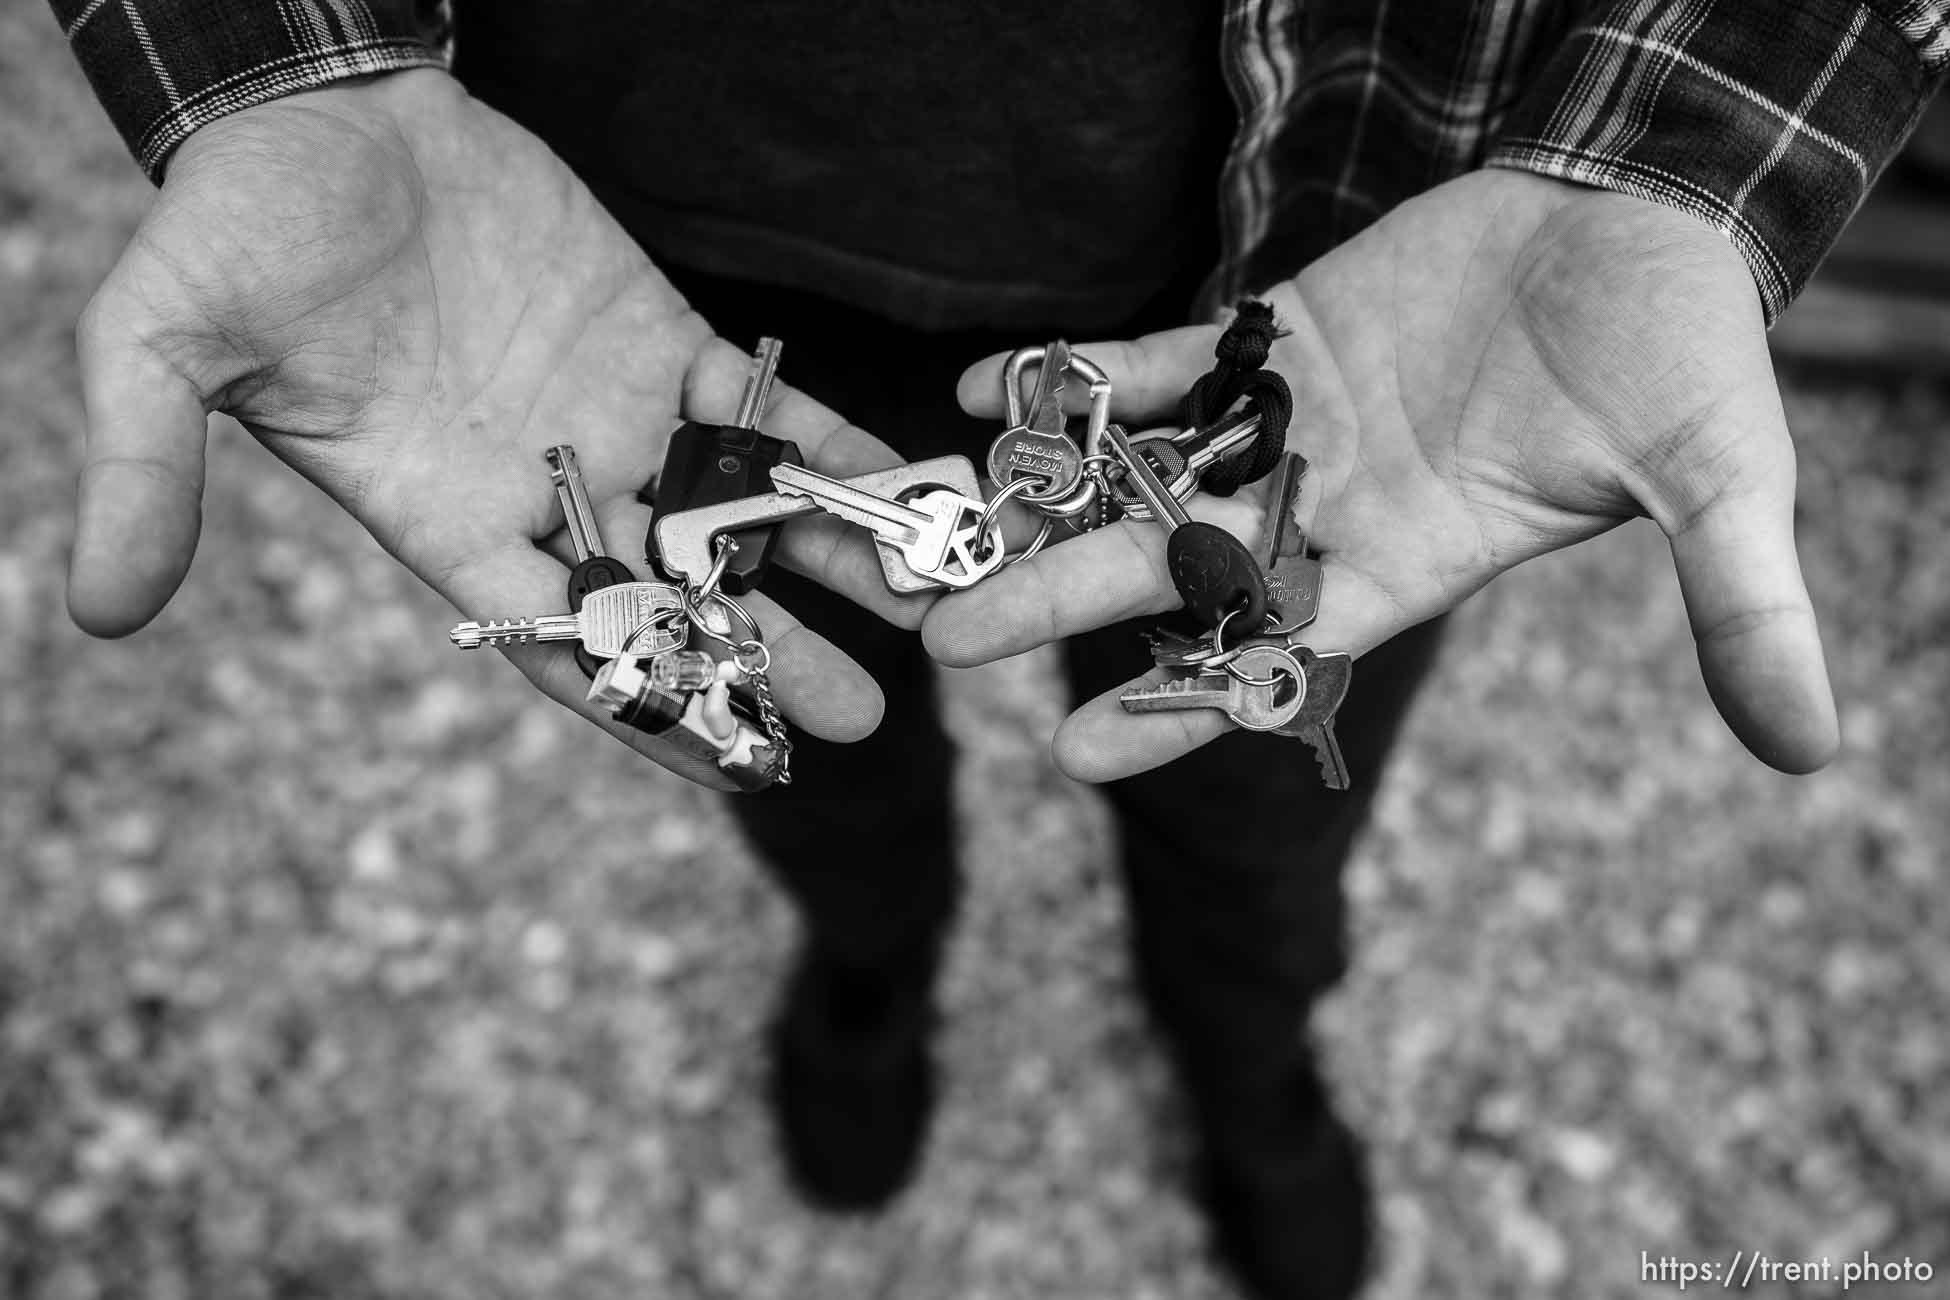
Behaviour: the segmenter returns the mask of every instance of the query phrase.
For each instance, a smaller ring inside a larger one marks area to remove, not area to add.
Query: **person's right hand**
[[[198,537],[207,411],[225,411],[353,514],[383,546],[473,619],[565,610],[567,544],[543,449],[573,442],[610,549],[630,557],[649,520],[633,493],[660,466],[669,433],[683,419],[728,420],[749,370],[749,354],[714,335],[567,167],[531,134],[470,98],[447,74],[423,69],[334,86],[248,108],[200,129],[177,150],[158,200],[85,311],[78,334],[88,433],[67,602],[77,624],[94,635],[123,636],[163,608],[185,575]],[[743,601],[765,630],[780,708],[811,734],[857,740],[876,726],[882,704],[878,686],[845,655],[761,596]],[[917,627],[928,600],[887,594],[870,545],[835,519],[807,519],[785,530],[780,560],[903,624]],[[885,445],[781,384],[765,423],[768,432],[797,441],[815,469],[845,475],[898,462]],[[540,689],[692,779],[726,785],[714,768],[675,757],[657,741],[607,722],[583,702],[586,684],[562,647],[530,645],[509,655]]]

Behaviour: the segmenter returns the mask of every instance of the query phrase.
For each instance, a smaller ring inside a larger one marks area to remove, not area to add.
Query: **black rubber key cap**
[[[1167,568],[1188,612],[1204,627],[1216,628],[1228,614],[1235,614],[1242,634],[1257,632],[1265,617],[1267,596],[1262,571],[1246,545],[1219,526],[1191,519],[1177,499],[1167,490],[1145,458],[1135,453],[1124,430],[1113,424],[1106,429],[1106,438],[1126,471],[1128,479],[1152,511],[1153,519],[1168,530]]]
[[[754,368],[732,425],[687,422],[672,436],[650,502],[657,516],[772,492],[770,469],[779,464],[804,465],[798,444],[758,432],[778,361],[780,342],[763,338],[754,356]],[[721,586],[729,595],[744,595],[758,588],[777,544],[780,525],[767,525],[729,534],[738,544],[722,575]],[[654,524],[645,541],[645,552],[655,561]]]

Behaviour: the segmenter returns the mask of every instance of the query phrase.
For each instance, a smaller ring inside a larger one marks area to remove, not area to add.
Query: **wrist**
[[[416,158],[423,143],[454,132],[471,99],[455,78],[439,68],[411,68],[349,77],[245,107],[208,123],[185,139],[170,162],[168,181],[180,187],[209,169],[238,165],[240,153],[256,167],[273,157],[313,174],[328,175],[340,169],[370,167],[372,145],[399,151],[403,157]]]

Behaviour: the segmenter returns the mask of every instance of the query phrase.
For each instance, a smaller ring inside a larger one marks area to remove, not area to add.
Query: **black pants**
[[[1132,910],[1139,984],[1153,1017],[1168,1038],[1208,1141],[1248,1143],[1306,1050],[1301,1030],[1311,1001],[1345,968],[1341,872],[1412,693],[1432,662],[1439,634],[1430,623],[1363,658],[1336,727],[1354,786],[1348,793],[1324,789],[1310,747],[1293,740],[1232,733],[1185,760],[1105,786],[1121,829],[1123,873]],[[774,567],[765,591],[860,662],[886,692],[886,718],[872,738],[847,746],[795,735],[792,785],[732,800],[743,829],[803,914],[808,941],[849,964],[903,966],[914,953],[933,949],[950,921],[958,890],[949,781],[954,751],[937,718],[933,667],[915,633],[892,627],[831,592]],[[1048,340],[1040,333],[917,335],[846,308],[801,296],[680,274],[672,278],[719,332],[748,347],[763,333],[784,340],[780,375],[913,459],[960,452],[980,463],[999,427],[962,415],[953,396],[960,371],[983,355]],[[1065,644],[1069,680],[1079,701],[1135,677],[1150,666],[1138,622],[1075,637]],[[1182,304],[1165,304],[1159,319],[1131,321],[1128,334],[1183,323]],[[1306,397],[1300,393],[1291,445],[1306,449]]]

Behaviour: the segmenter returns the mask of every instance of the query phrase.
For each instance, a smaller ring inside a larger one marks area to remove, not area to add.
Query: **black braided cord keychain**
[[[1268,475],[1280,461],[1293,411],[1293,398],[1285,378],[1265,366],[1273,342],[1287,333],[1279,327],[1270,303],[1244,299],[1215,345],[1216,367],[1193,384],[1180,407],[1180,424],[1206,432],[1241,403],[1260,416],[1260,429],[1253,443],[1242,453],[1224,458],[1207,470],[1200,482],[1201,489],[1218,496],[1231,496],[1241,487]],[[1188,454],[1196,450],[1203,440],[1203,432],[1184,446]]]

